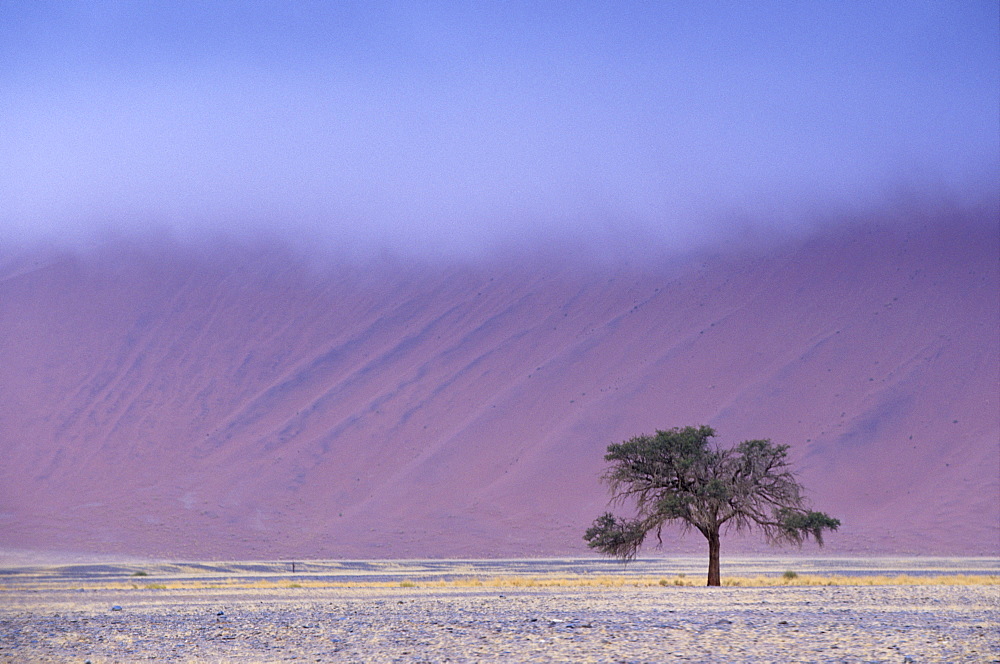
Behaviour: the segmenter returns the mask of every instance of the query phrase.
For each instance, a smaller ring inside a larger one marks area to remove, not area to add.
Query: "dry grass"
[[[742,587],[806,586],[841,586],[930,585],[1000,585],[1000,576],[970,575],[948,575],[926,576],[898,575],[858,576],[829,575],[824,576],[803,574],[792,577],[780,576],[724,577],[722,581],[723,586]],[[603,588],[668,586],[685,587],[705,586],[705,580],[701,577],[678,575],[671,577],[638,577],[621,575],[617,576],[540,577],[498,577],[485,581],[476,579],[471,582],[463,580],[447,582],[446,586],[481,585],[494,587],[576,587]]]
[[[790,579],[785,577],[766,577],[762,576],[723,578],[723,586],[752,587],[783,586],[958,586],[1000,585],[1000,575],[937,575],[933,576],[897,575],[871,575],[861,576],[815,575],[802,574]]]
[[[335,589],[418,588],[456,589],[469,588],[525,589],[530,588],[578,588],[601,589],[657,587],[701,587],[705,585],[704,578],[680,574],[671,577],[619,575],[522,576],[462,577],[449,580],[343,581],[313,579],[279,580],[242,577],[221,578],[217,581],[170,579],[142,584],[138,583],[112,580],[88,583],[87,588],[113,590],[135,589],[146,590],[302,589],[325,588]],[[726,577],[722,579],[722,586],[755,588],[766,587],[838,586],[1000,586],[1000,575],[866,575],[862,576],[797,574],[793,576],[787,575],[774,576]]]

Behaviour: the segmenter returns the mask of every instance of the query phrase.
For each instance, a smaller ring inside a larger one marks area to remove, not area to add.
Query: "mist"
[[[675,3],[653,8],[637,3],[435,5],[416,8],[403,3],[325,3],[186,4],[155,8],[139,2],[14,3],[0,11],[0,242],[84,246],[111,237],[153,234],[188,240],[223,236],[345,251],[474,256],[499,248],[569,244],[599,253],[662,247],[674,249],[810,230],[862,212],[925,199],[962,207],[992,203],[1000,173],[1000,133],[995,107],[1000,90],[1000,13],[992,3],[897,2],[871,7]]]

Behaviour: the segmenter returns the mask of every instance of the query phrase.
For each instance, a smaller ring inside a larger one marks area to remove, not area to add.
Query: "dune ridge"
[[[478,262],[389,258],[327,261],[319,267],[281,247],[224,242],[200,248],[121,241],[81,254],[36,251],[9,255],[0,267],[0,546],[189,558],[533,556],[584,554],[582,531],[607,504],[599,478],[606,444],[657,428],[703,423],[716,427],[723,445],[761,436],[792,445],[792,457],[815,505],[845,522],[827,544],[827,553],[994,555],[1000,545],[1000,244],[994,220],[942,218],[903,226],[859,224],[770,245],[627,262],[528,254],[491,257]],[[663,545],[669,552],[701,552],[700,537],[670,535]],[[729,551],[767,551],[753,537],[726,539]]]

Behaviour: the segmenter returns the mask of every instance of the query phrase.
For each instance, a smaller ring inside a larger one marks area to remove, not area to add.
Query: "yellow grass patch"
[[[668,577],[654,576],[610,575],[526,576],[462,577],[449,580],[329,581],[318,579],[297,579],[293,580],[255,579],[244,577],[222,578],[217,581],[174,579],[140,584],[132,582],[91,582],[86,585],[93,589],[192,590],[215,589],[359,589],[400,588],[407,589],[430,588],[442,589],[483,588],[511,589],[548,588],[556,589],[591,588],[599,589],[665,587],[701,587],[705,585],[705,578],[680,574]],[[873,586],[1000,586],[1000,575],[868,575],[860,576],[795,574],[797,575],[722,577],[722,586],[732,587]]]
[[[930,576],[900,575],[868,575],[862,576],[816,575],[802,574],[790,579],[782,576],[776,577],[766,577],[762,576],[723,578],[721,583],[725,586],[750,587],[779,586],[880,586],[895,585],[918,586],[960,586],[983,585],[1000,585],[1000,575],[940,575]]]

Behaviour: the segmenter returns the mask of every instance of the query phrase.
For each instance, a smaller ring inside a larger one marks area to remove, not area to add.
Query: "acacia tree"
[[[811,537],[821,546],[823,530],[836,530],[841,522],[823,513],[806,509],[801,486],[790,471],[786,458],[788,445],[776,445],[767,440],[751,440],[729,449],[720,449],[709,442],[716,432],[709,426],[700,426],[658,431],[652,436],[644,435],[610,446],[604,460],[613,463],[603,476],[610,489],[612,503],[633,505],[637,513],[633,519],[620,519],[608,512],[598,517],[583,537],[590,547],[625,561],[633,559],[649,533],[655,530],[658,541],[662,543],[662,527],[669,523],[679,523],[684,531],[694,527],[705,536],[709,545],[708,586],[721,586],[719,560],[721,531],[745,532],[758,529],[771,544],[791,543],[800,545]]]

